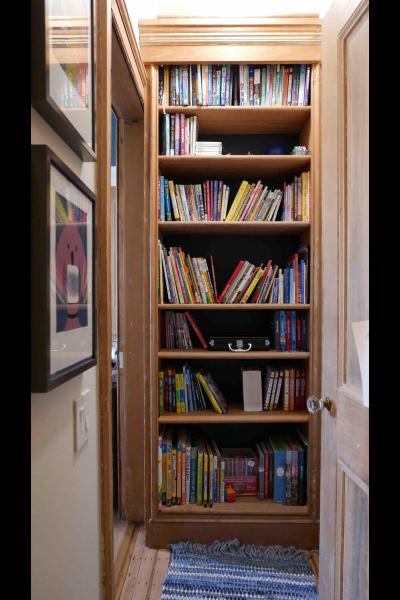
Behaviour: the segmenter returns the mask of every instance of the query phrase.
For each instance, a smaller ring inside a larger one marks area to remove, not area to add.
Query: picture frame
[[[57,156],[47,145],[32,145],[31,150],[31,391],[35,393],[47,392],[97,364],[96,351],[95,255],[95,195]]]
[[[31,5],[31,104],[78,156],[85,162],[96,160],[96,135],[95,86],[96,76],[95,53],[95,0],[32,0]]]

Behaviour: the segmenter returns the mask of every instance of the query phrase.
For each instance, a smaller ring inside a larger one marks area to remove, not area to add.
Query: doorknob
[[[312,414],[316,414],[317,412],[322,411],[325,407],[329,411],[331,411],[332,405],[332,400],[328,397],[324,398],[318,398],[314,395],[307,397],[307,408],[308,412]]]

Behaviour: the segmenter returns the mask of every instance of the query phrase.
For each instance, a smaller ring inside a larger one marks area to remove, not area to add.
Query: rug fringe
[[[309,551],[296,549],[294,546],[285,547],[277,545],[266,546],[254,545],[241,545],[239,540],[236,538],[224,542],[216,541],[209,545],[200,544],[187,541],[169,545],[168,547],[172,552],[173,556],[183,553],[193,552],[208,557],[212,556],[221,557],[264,559],[269,560],[305,562],[317,551],[313,550]]]

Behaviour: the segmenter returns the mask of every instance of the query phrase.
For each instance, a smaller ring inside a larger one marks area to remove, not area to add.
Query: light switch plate
[[[89,435],[89,423],[88,412],[87,395],[90,390],[87,390],[77,399],[74,400],[74,432],[75,450],[77,451],[87,442]]]

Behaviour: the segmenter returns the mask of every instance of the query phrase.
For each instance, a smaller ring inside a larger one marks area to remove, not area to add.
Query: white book
[[[262,411],[262,381],[261,370],[257,368],[242,369],[243,402],[243,410],[246,412],[253,412]]]
[[[221,221],[224,221],[226,218],[227,208],[229,196],[229,190],[230,188],[224,184],[223,190],[224,190],[222,206],[221,215]]]

